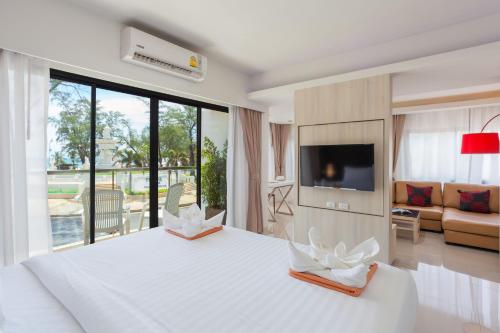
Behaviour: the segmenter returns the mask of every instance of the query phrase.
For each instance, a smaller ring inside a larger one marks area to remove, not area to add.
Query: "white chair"
[[[113,234],[117,232],[121,235],[130,233],[130,209],[127,208],[123,209],[124,195],[121,190],[99,189],[95,189],[95,233],[108,233]],[[87,187],[82,194],[83,208],[83,214],[82,218],[83,222],[84,238],[84,243],[85,245],[89,244],[90,236],[90,191]]]
[[[178,183],[173,185],[168,189],[164,205],[159,205],[159,209],[158,216],[160,220],[162,218],[163,214],[162,206],[164,206],[167,211],[173,215],[178,216],[179,212],[179,206],[180,200],[184,191],[184,183]],[[143,227],[145,218],[149,219],[150,215],[149,208],[149,202],[146,202],[143,207],[140,219],[140,223],[138,231],[141,231]]]

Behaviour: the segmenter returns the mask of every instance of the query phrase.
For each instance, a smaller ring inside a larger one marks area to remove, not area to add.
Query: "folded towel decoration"
[[[290,267],[290,275],[294,277],[332,289],[340,291],[355,296],[359,296],[371,277],[374,273],[377,267],[373,261],[375,256],[379,253],[380,247],[377,241],[373,237],[359,244],[348,252],[345,243],[340,242],[333,248],[323,242],[317,229],[313,227],[308,232],[310,244],[308,251],[299,250],[292,242],[288,242],[288,247]]]
[[[213,217],[207,220],[204,219],[204,215],[196,203],[190,206],[190,207],[179,212],[179,217],[173,215],[164,209],[163,214],[164,228],[170,233],[190,240],[197,239],[223,229],[222,224],[225,212],[224,211]]]

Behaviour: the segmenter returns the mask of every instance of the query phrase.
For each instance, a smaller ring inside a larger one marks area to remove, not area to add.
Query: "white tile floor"
[[[500,332],[500,258],[498,253],[466,247],[445,244],[443,234],[428,232],[421,232],[421,238],[417,244],[413,244],[409,239],[397,238],[397,251],[394,265],[409,270],[416,282],[419,299],[419,306],[415,333],[451,332],[455,333],[481,333]]]

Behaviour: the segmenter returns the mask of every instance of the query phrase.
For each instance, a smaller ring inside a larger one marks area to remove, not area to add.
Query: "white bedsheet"
[[[169,234],[158,228],[70,251],[34,258],[24,263],[65,307],[87,332],[313,332],[371,332],[396,333],[412,332],[415,320],[417,299],[415,283],[407,272],[382,264],[362,296],[355,298],[288,277],[288,255],[285,241],[226,227],[223,231],[194,241],[187,241]]]
[[[0,304],[5,316],[5,321],[1,327],[0,332],[9,333],[80,333],[84,332],[79,325],[71,315],[50,293],[28,269],[21,265],[13,265],[0,270]]]

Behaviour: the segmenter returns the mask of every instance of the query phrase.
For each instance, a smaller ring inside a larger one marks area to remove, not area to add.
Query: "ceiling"
[[[131,24],[183,44],[238,68],[246,74],[254,75],[274,69],[311,61],[333,55],[362,49],[476,19],[500,12],[500,0],[436,0],[432,1],[410,0],[310,0],[306,1],[274,0],[221,0],[217,1],[197,0],[66,0],[127,24]]]

